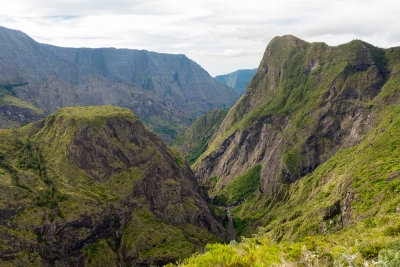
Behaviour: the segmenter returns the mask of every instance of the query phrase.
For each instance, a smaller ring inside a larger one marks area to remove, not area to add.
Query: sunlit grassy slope
[[[127,262],[160,265],[191,255],[206,243],[218,240],[204,225],[211,227],[216,224],[196,190],[194,176],[180,153],[170,148],[157,136],[145,128],[129,109],[109,106],[63,108],[39,122],[18,129],[0,130],[0,266],[44,266],[40,263],[61,266],[118,266]]]
[[[256,191],[244,203],[232,210],[239,230],[242,222],[256,222],[259,227],[258,233],[249,238],[242,238],[240,243],[234,242],[228,245],[208,245],[205,253],[194,256],[182,262],[178,266],[400,266],[400,137],[400,106],[385,107],[381,114],[382,121],[376,129],[370,132],[360,144],[340,152],[319,167],[311,174],[290,185],[288,197],[276,204],[268,197]],[[338,220],[344,220],[339,213],[329,212],[336,202],[345,199],[347,194],[352,196],[348,210],[350,215],[343,229]],[[324,230],[325,236],[319,233]],[[372,263],[381,261],[375,265]]]
[[[206,169],[203,159],[220,160],[229,167],[228,157],[232,162],[242,154],[219,154],[241,144],[236,138],[227,149],[222,145],[229,137],[240,131],[254,131],[259,121],[268,116],[285,117],[289,121],[284,133],[286,142],[281,154],[273,154],[282,158],[282,164],[290,174],[298,171],[308,155],[300,150],[307,147],[306,139],[311,135],[318,135],[318,128],[323,118],[332,116],[332,127],[341,123],[347,115],[346,107],[352,107],[367,114],[371,119],[365,131],[360,131],[359,140],[355,144],[343,146],[331,154],[332,142],[324,146],[323,135],[319,152],[323,155],[331,153],[323,163],[294,182],[282,183],[279,194],[267,193],[254,189],[235,206],[231,210],[237,234],[244,236],[239,243],[208,245],[206,251],[178,264],[180,266],[400,266],[400,79],[399,48],[380,49],[358,40],[336,47],[329,47],[322,43],[310,44],[291,37],[285,39],[297,44],[290,46],[283,38],[271,43],[257,73],[249,85],[248,92],[229,112],[220,130],[207,150],[193,166]],[[241,178],[261,163],[248,167],[245,159],[241,173],[221,186],[212,188],[213,183],[218,184],[223,178],[217,176],[203,177],[215,198],[214,204],[234,205],[232,190]],[[332,86],[338,89],[330,106],[323,111]],[[379,66],[380,80],[372,78],[375,66]],[[262,174],[267,175],[271,166],[261,164]],[[250,178],[241,190],[250,189],[254,181]],[[221,167],[225,171],[231,175],[230,169]],[[370,86],[377,81],[380,86]],[[340,130],[345,129],[346,125],[342,124]],[[348,92],[356,92],[354,97]],[[329,114],[324,113],[332,107]],[[239,151],[246,151],[244,146]],[[353,119],[348,126],[352,127]],[[214,170],[221,166],[215,165]]]

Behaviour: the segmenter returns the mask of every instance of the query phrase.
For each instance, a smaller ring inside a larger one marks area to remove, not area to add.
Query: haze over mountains
[[[203,69],[197,64],[183,55],[171,55],[139,50],[104,48],[95,49],[77,48],[63,48],[38,43],[22,32],[0,27],[0,67],[3,74],[0,79],[0,83],[6,90],[2,90],[2,94],[13,100],[2,104],[2,121],[10,121],[2,127],[22,124],[36,120],[40,116],[47,115],[61,107],[67,106],[90,105],[103,105],[107,104],[129,108],[137,114],[146,125],[168,140],[198,116],[212,109],[219,108],[226,109],[233,105],[238,98],[234,90],[214,79]]]
[[[383,49],[358,40],[334,47],[321,43],[309,43],[291,35],[276,37],[269,43],[259,66],[239,101],[233,90],[214,80],[194,62],[181,55],[175,56],[135,50],[63,48],[39,44],[22,33],[2,29],[1,34],[8,45],[2,45],[0,55],[3,86],[1,93],[3,121],[14,126],[42,117],[63,105],[116,104],[138,111],[138,118],[127,109],[109,106],[63,108],[39,121],[20,128],[0,131],[0,254],[0,263],[15,265],[64,266],[131,266],[174,265],[175,261],[203,248],[206,243],[226,240],[228,229],[232,240],[236,236],[247,236],[240,243],[208,244],[205,252],[179,262],[178,266],[387,266],[399,266],[400,252],[400,47]],[[167,140],[194,120],[192,125],[170,143],[185,153],[187,160],[175,149],[169,147],[157,136],[142,125],[139,117]],[[227,113],[227,98],[233,106]]]
[[[257,68],[253,69],[246,69],[238,70],[234,72],[223,75],[219,75],[215,77],[218,80],[231,87],[235,89],[235,90],[238,94],[240,96],[244,93],[249,82],[250,82],[257,70]]]

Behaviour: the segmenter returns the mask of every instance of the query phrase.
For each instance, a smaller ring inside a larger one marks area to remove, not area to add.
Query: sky
[[[213,76],[227,73],[240,69],[258,68],[266,47],[273,37],[291,34],[309,42],[324,42],[330,45],[338,45],[355,39],[359,39],[380,47],[400,46],[400,0],[394,0],[239,0],[118,0],[3,0],[0,12],[0,26],[23,31],[38,42],[65,47],[108,47],[142,49],[164,53],[185,54],[204,68]]]

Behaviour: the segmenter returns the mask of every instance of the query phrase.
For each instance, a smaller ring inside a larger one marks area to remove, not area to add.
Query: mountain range
[[[258,68],[239,100],[227,112],[221,101],[202,108],[206,97],[190,95],[191,102],[178,111],[172,102],[158,105],[148,98],[147,106],[160,108],[160,115],[143,115],[143,105],[137,116],[132,113],[138,106],[126,108],[107,106],[75,107],[62,108],[38,121],[17,129],[0,130],[0,263],[15,265],[70,266],[229,266],[400,266],[400,137],[400,47],[383,49],[359,40],[336,46],[318,42],[310,43],[290,35],[273,38],[268,45]],[[2,120],[13,126],[43,117],[65,103],[90,104],[97,99],[116,100],[114,91],[133,92],[145,97],[173,94],[176,83],[183,87],[181,76],[172,82],[163,78],[172,69],[149,61],[154,56],[171,64],[176,56],[131,50],[63,48],[38,44],[20,33],[14,45],[0,51],[3,58],[1,68],[4,72],[1,103],[5,103]],[[138,117],[167,139],[175,137],[170,143],[174,148],[168,147],[161,138],[145,128]],[[34,46],[27,55],[21,37]],[[20,116],[12,113],[10,107],[28,111]],[[122,65],[128,58],[140,58],[139,62]],[[139,67],[153,73],[150,78],[145,72],[132,71]],[[184,108],[193,110],[193,116],[182,113]],[[184,69],[198,65],[187,59],[182,61],[190,63]],[[186,81],[198,79],[187,76]],[[191,120],[192,125],[182,132]],[[219,105],[224,108],[210,110]],[[166,118],[176,118],[170,123]]]
[[[0,70],[2,74],[0,78],[1,91],[0,120],[2,128],[22,125],[44,117],[62,107],[69,106],[110,105],[126,107],[135,112],[146,125],[167,140],[191,123],[196,117],[216,108],[229,109],[239,98],[233,89],[214,79],[196,63],[185,56],[158,53],[142,50],[103,48],[94,49],[84,48],[64,48],[38,43],[22,32],[0,27]]]
[[[214,76],[216,77],[214,78],[233,88],[237,93],[240,96],[244,93],[248,84],[251,80],[257,70],[257,68],[253,69],[244,69],[238,70],[234,72],[223,75]]]

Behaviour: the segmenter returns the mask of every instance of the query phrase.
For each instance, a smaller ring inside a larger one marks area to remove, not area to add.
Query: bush
[[[383,245],[379,243],[367,243],[369,244],[365,244],[360,247],[359,250],[362,256],[367,259],[377,258],[380,251],[383,247]]]
[[[400,266],[400,239],[398,239],[394,241],[387,244],[384,249],[383,249],[379,252],[378,259],[383,262],[388,266]]]
[[[397,225],[392,227],[392,226],[387,227],[384,231],[384,234],[387,236],[396,236],[400,234],[400,224]]]

